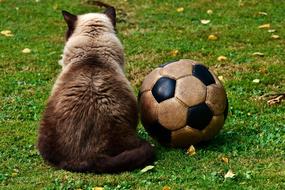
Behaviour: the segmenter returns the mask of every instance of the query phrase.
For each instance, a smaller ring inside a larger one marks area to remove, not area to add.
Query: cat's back
[[[131,116],[136,120],[137,110],[136,98],[135,98],[128,82],[122,72],[106,65],[92,62],[88,62],[83,64],[74,64],[61,74],[57,81],[49,102],[52,106],[54,114],[59,116],[58,117],[63,121],[60,123],[67,122],[71,125],[75,123],[84,125],[91,120],[95,123],[100,124],[100,122],[111,122],[115,118],[114,122],[128,122],[129,125],[136,125],[136,121],[129,121]]]

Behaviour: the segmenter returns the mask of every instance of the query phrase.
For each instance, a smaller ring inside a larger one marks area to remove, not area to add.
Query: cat
[[[57,168],[77,172],[114,173],[133,170],[152,163],[154,159],[154,151],[152,146],[146,141],[139,138],[136,133],[136,129],[138,122],[138,116],[137,101],[132,90],[129,82],[125,76],[123,71],[124,67],[124,54],[122,45],[116,35],[115,29],[116,21],[116,11],[114,7],[103,3],[98,3],[98,5],[107,7],[105,13],[89,13],[77,16],[66,11],[62,11],[63,17],[67,24],[66,41],[61,62],[62,66],[62,70],[57,79],[53,87],[41,120],[38,135],[38,142],[37,146],[41,156],[50,164]]]

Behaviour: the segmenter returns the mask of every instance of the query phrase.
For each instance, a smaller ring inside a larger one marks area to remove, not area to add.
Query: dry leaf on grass
[[[153,169],[155,167],[153,165],[149,165],[145,167],[139,172],[143,173],[148,172],[148,171]]]
[[[279,39],[281,37],[278,35],[274,35],[274,34],[270,37],[273,39]]]
[[[212,34],[208,36],[208,40],[212,41],[216,41],[218,38],[216,35]]]
[[[226,61],[227,59],[227,57],[225,56],[220,56],[216,59],[221,62],[222,61]]]
[[[207,9],[207,14],[211,15],[212,13],[213,15],[213,12],[210,8],[208,11]]]
[[[11,37],[14,36],[10,30],[4,30],[0,32],[1,34],[7,37]]]
[[[31,49],[27,48],[24,48],[22,51],[22,53],[28,54],[26,53],[31,53]]]
[[[58,4],[57,3],[53,5],[53,10],[58,10]]]
[[[235,175],[231,169],[229,170],[228,171],[224,176],[225,179],[229,178],[233,178],[236,174]]]
[[[268,29],[272,26],[269,24],[264,24],[262,25],[261,25],[257,28],[262,29]]]
[[[281,103],[284,98],[285,100],[285,93],[282,95],[280,95],[276,97],[269,99],[267,102],[268,105],[271,106]]]
[[[14,172],[19,173],[19,169],[15,169],[17,168],[13,169]]]
[[[179,52],[179,50],[172,50],[171,52],[170,50],[170,55],[174,57],[176,57]]]
[[[221,75],[217,77],[219,78],[218,79],[223,82],[225,82],[225,80],[223,76]]]
[[[170,190],[172,189],[168,186],[165,186],[161,189],[164,190]]]
[[[265,12],[258,12],[258,14],[263,16],[267,16],[267,13]]]
[[[104,188],[102,187],[96,187],[92,188],[92,190],[104,190]]]
[[[184,8],[182,7],[180,7],[175,10],[178,12],[183,12],[184,10]]]
[[[274,29],[269,29],[268,31],[269,33],[273,33],[277,31]]]
[[[211,22],[209,21],[211,20],[207,20],[203,19],[199,21],[202,22],[200,23],[205,25]]]
[[[265,55],[263,53],[259,52],[255,52],[251,55],[256,56],[263,57]]]
[[[222,162],[226,163],[227,165],[229,163],[229,159],[227,157],[223,156],[221,158]]]
[[[196,151],[194,146],[192,144],[187,150],[187,154],[190,156],[192,156],[196,154]]]
[[[268,93],[263,95],[258,98],[261,100],[266,100],[268,105],[271,106],[278,104],[280,104],[282,101],[283,100],[285,99],[285,92],[270,92],[272,93]]]

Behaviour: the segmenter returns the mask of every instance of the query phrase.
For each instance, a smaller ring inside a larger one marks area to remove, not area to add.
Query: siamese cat
[[[125,76],[123,71],[124,63],[124,54],[122,45],[115,33],[116,17],[116,12],[114,7],[99,2],[96,4],[107,7],[105,13],[91,13],[80,15],[74,15],[66,11],[61,11],[68,27],[62,61],[62,70],[55,83],[43,114],[39,129],[38,140],[38,148],[41,155],[46,161],[57,168],[78,172],[113,173],[136,169],[151,163],[154,158],[154,151],[152,146],[147,142],[138,138],[136,134],[136,127],[138,123],[138,115],[137,102],[129,82]]]

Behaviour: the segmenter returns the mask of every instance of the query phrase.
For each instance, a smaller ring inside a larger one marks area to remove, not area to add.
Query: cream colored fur
[[[59,62],[60,65],[62,65],[62,70],[53,88],[52,93],[59,86],[62,81],[60,80],[61,76],[67,73],[72,64],[75,64],[80,61],[86,56],[95,54],[99,56],[105,62],[112,65],[118,72],[124,76],[123,70],[124,64],[123,47],[116,35],[112,24],[110,19],[105,14],[97,13],[87,13],[89,14],[79,15],[75,26],[75,30],[67,41],[64,48],[62,58]],[[98,31],[95,33],[90,32],[94,24],[98,25]],[[127,84],[129,82],[126,80]],[[96,35],[96,38],[93,36]]]

